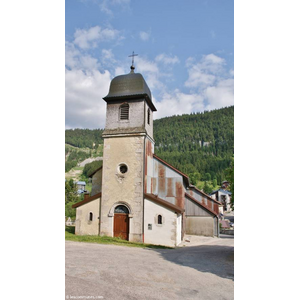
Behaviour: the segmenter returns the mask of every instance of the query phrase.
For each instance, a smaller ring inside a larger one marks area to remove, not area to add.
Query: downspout
[[[102,168],[101,173],[102,171],[101,180],[101,194],[99,202],[99,224],[98,229],[99,227],[98,231],[99,230],[98,234],[100,237],[101,229],[101,215],[102,199],[103,188],[104,168],[104,160],[102,164]],[[104,139],[103,141],[103,149],[104,151]],[[103,151],[103,156],[104,156],[104,152]]]
[[[102,198],[102,192],[100,197],[99,204],[99,221],[98,232],[98,236],[100,236],[101,228],[101,212]]]
[[[145,232],[144,225],[145,227],[144,223],[145,207],[145,194],[144,196],[145,190],[145,165],[146,147],[146,140],[147,132],[145,137],[144,135],[144,144],[143,161],[143,182],[142,187],[143,207],[142,212],[143,210],[142,219],[142,232],[143,244],[144,242],[144,230]],[[146,119],[145,121],[146,115],[146,104],[144,100],[144,123],[143,125],[145,129],[146,125]]]
[[[142,186],[143,192],[142,190],[143,202],[143,212],[142,216],[143,214],[142,221],[142,230],[143,244],[144,242],[144,221],[145,209],[144,211],[145,203],[144,205],[145,199],[145,194],[144,196],[145,190],[145,158],[146,148],[145,150],[146,144],[146,135],[144,138],[144,145],[143,162],[143,182]]]

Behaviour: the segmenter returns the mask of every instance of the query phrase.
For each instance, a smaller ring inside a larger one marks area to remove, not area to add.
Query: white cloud
[[[234,104],[234,88],[233,79],[232,78],[228,79],[220,79],[215,85],[207,87],[203,89],[196,92],[185,93],[177,89],[173,92],[169,93],[165,93],[160,97],[160,101],[157,101],[155,97],[153,97],[153,102],[157,109],[154,115],[155,119],[157,119],[169,116],[176,115],[188,114],[192,112],[200,112],[205,110],[209,110],[221,108],[226,106],[230,106]]]
[[[129,8],[130,0],[99,0],[99,6],[101,10],[109,15],[113,15],[113,12],[111,8],[113,6],[117,6],[117,5],[122,7],[123,9],[128,8]]]
[[[186,62],[186,66],[190,69],[188,69],[189,77],[185,84],[186,87],[202,89],[205,87],[215,84],[218,78],[224,71],[225,60],[224,59],[213,54],[209,54],[202,57],[201,61],[197,63],[194,63],[195,60],[192,58],[188,58]]]
[[[189,70],[189,77],[185,84],[186,87],[200,88],[201,86],[205,85],[205,86],[213,84],[215,82],[216,76],[209,74],[204,73],[201,69],[196,66]]]
[[[208,103],[206,107],[207,110],[215,109],[227,106],[230,106],[234,104],[234,80],[232,79],[226,79],[218,82],[217,86],[212,86],[207,88],[204,93],[206,97]]]
[[[114,56],[114,54],[113,54],[111,49],[102,49],[102,52],[103,58],[110,60],[111,60],[115,61]]]
[[[65,65],[69,67],[69,68],[73,68],[77,66],[79,62],[78,56],[80,55],[80,51],[75,48],[74,44],[71,43],[66,41],[65,44]]]
[[[149,40],[150,35],[151,34],[143,31],[142,30],[139,34],[141,40],[145,41]]]
[[[116,67],[115,70],[115,76],[122,75],[126,74],[127,73],[123,67]]]
[[[165,86],[162,82],[161,78],[165,76],[166,75],[162,72],[161,72],[156,62],[145,59],[147,58],[139,57],[136,63],[136,68],[137,72],[142,74],[144,77],[150,89],[155,89],[164,90]]]
[[[205,55],[198,63],[192,56],[186,60],[186,64],[188,75],[188,79],[185,84],[191,91],[177,89],[170,91],[164,83],[164,79],[172,79],[172,67],[179,62],[178,57],[162,53],[156,56],[153,61],[139,55],[135,62],[137,72],[142,74],[151,90],[154,104],[158,111],[153,115],[156,119],[168,116],[186,114],[196,111],[210,110],[226,106],[233,105],[233,70],[226,72],[224,67],[226,63],[224,59],[213,54]],[[66,128],[104,128],[106,116],[106,103],[102,98],[107,95],[112,77],[129,73],[130,69],[128,64],[119,62],[115,57],[112,49],[102,49],[100,61],[88,54],[78,44],[78,48],[75,43],[66,42]],[[85,33],[90,38],[85,40],[90,44],[95,40],[99,39],[99,30],[94,32]]]
[[[105,102],[102,98],[107,95],[111,78],[110,73],[106,70],[103,74],[97,70],[90,71],[76,70],[66,70],[65,75],[65,94],[66,128],[104,128],[105,124],[106,106]]]
[[[225,60],[224,59],[213,54],[209,54],[209,55],[204,56],[202,60],[204,63],[204,65],[209,66],[209,65],[212,66],[209,64],[224,64],[225,62]]]
[[[87,30],[83,29],[77,29],[74,34],[75,40],[74,38],[74,43],[78,46],[83,49],[95,48],[101,40],[102,41],[106,41],[113,40],[119,38],[120,38],[120,32],[117,30],[109,28],[101,29],[101,27],[99,26],[94,26],[96,27],[92,27]]]
[[[180,62],[177,56],[171,57],[173,56],[169,56],[163,53],[156,56],[155,61],[163,63],[163,64],[172,65]]]
[[[159,70],[157,64],[154,62],[153,62],[141,57],[140,56],[137,63],[139,71],[139,72],[146,73],[148,72],[153,73],[158,73]]]
[[[85,69],[90,70],[99,68],[100,64],[99,66],[98,60],[94,58],[88,54],[82,54],[72,43],[68,42],[66,42],[65,47],[65,65],[70,69]]]
[[[190,113],[194,111],[204,111],[204,99],[202,95],[194,93],[190,94],[184,93],[177,89],[172,93],[164,93],[161,98],[159,102],[154,98],[153,99],[154,105],[156,106],[157,110],[154,115],[155,119],[157,119],[168,116],[186,114]]]
[[[205,110],[210,110],[232,105],[234,104],[234,82],[233,80],[234,70],[225,71],[226,60],[214,54],[203,55],[201,60],[197,62],[191,57],[186,60],[186,66],[188,69],[189,78],[185,83],[185,87],[191,88],[191,94],[197,94],[203,99],[205,104],[204,107]]]

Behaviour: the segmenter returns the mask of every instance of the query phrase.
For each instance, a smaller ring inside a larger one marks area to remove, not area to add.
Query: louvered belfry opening
[[[150,126],[150,109],[148,108],[147,122]]]
[[[129,107],[128,103],[125,103],[121,105],[120,108],[120,120],[129,120]]]

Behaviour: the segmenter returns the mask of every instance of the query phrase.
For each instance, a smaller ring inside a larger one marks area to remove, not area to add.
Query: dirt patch
[[[70,180],[68,179],[73,179],[74,181],[78,181],[81,174],[82,174],[82,170],[77,170],[71,169],[69,172],[65,173],[65,179]]]
[[[103,160],[103,157],[97,157],[95,158],[88,158],[83,161],[80,163],[79,164],[80,167],[84,167],[85,165],[94,161]]]

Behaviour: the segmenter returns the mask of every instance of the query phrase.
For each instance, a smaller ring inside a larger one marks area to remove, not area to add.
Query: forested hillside
[[[194,184],[200,181],[208,181],[220,184],[225,178],[224,172],[229,166],[233,156],[234,150],[234,107],[232,106],[216,110],[199,113],[194,113],[187,115],[168,117],[154,121],[155,153],[160,157],[183,172],[189,175]],[[99,129],[94,130],[84,129],[77,129],[73,130],[66,130],[66,144],[81,148],[97,149],[98,145],[103,143],[102,134],[103,130]]]
[[[85,129],[71,129],[69,130],[65,130],[65,143],[71,145],[75,147],[84,148],[91,148],[89,149],[97,148],[99,144],[103,144],[102,134],[103,130],[104,129],[97,129],[93,130]]]
[[[191,177],[192,181],[217,179],[219,185],[224,178],[224,170],[229,167],[234,151],[234,106],[229,107],[202,113],[194,113],[187,115],[169,117],[157,120],[154,123],[155,153],[160,157]]]

